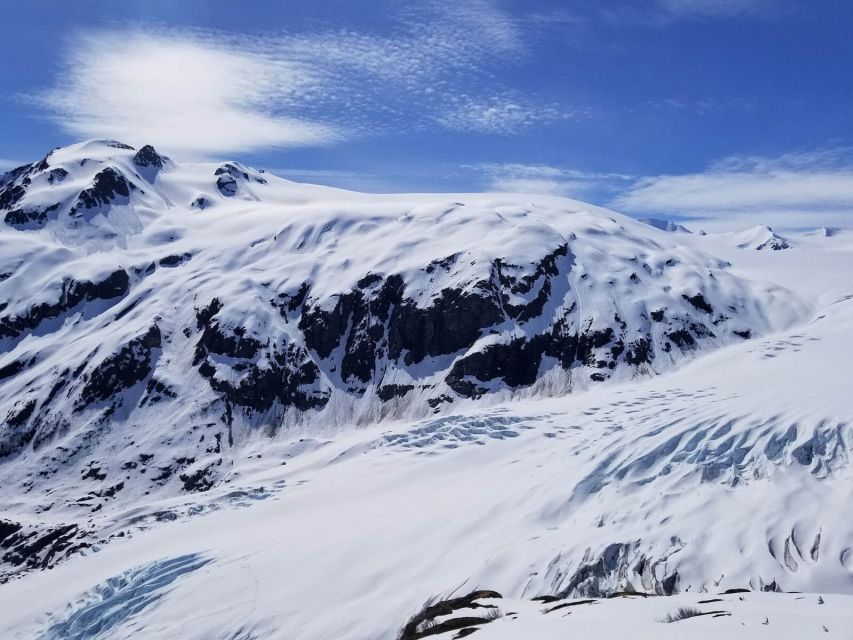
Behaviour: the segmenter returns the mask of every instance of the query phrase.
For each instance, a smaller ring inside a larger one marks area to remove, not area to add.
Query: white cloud
[[[54,87],[29,98],[70,134],[81,137],[109,137],[135,144],[152,143],[173,154],[203,156],[268,148],[324,145],[385,129],[459,127],[467,117],[477,131],[505,134],[558,116],[552,107],[539,107],[531,100],[510,103],[493,98],[466,97],[493,66],[515,62],[526,54],[520,26],[488,0],[464,0],[451,4],[436,1],[401,10],[387,36],[347,29],[316,31],[262,36],[194,30],[167,30],[145,27],[91,31],[72,36]],[[495,96],[507,92],[497,86]]]
[[[534,165],[513,163],[501,164],[488,163],[473,167],[486,177],[486,187],[492,191],[531,193],[583,198],[613,191],[627,181],[633,180],[632,176],[615,173],[598,173],[545,165]]]
[[[783,226],[805,226],[853,224],[853,166],[847,149],[784,155],[778,158],[746,157],[727,158],[703,172],[683,175],[666,175],[642,178],[611,203],[614,207],[632,213],[665,213],[678,214],[700,219],[732,222],[733,218]]]
[[[405,175],[397,175],[389,171],[384,171],[379,175],[371,172],[334,169],[306,169],[295,167],[274,167],[265,169],[267,172],[297,182],[336,187],[352,190],[373,193],[395,193],[399,191],[400,180],[405,178]]]
[[[4,158],[0,158],[0,172],[5,172],[15,168],[24,164],[25,163],[18,160]]]
[[[92,33],[78,38],[65,61],[64,79],[53,89],[35,98],[72,134],[83,137],[109,137],[135,144],[153,143],[172,152],[207,154],[225,151],[247,151],[258,147],[298,146],[322,144],[334,141],[340,133],[333,127],[277,111],[282,107],[310,94],[320,81],[311,69],[293,62],[280,60],[234,43],[216,41],[199,35],[151,34],[140,31]]]
[[[658,4],[662,10],[674,16],[686,17],[693,16],[722,17],[731,17],[741,15],[760,13],[773,8],[775,2],[771,0],[658,0]]]
[[[797,7],[788,0],[628,0],[620,3],[589,3],[589,14],[593,23],[597,23],[619,28],[629,27],[666,28],[685,21],[706,20],[757,19],[776,19],[797,12]]]
[[[645,101],[638,105],[642,108],[680,112],[688,112],[692,114],[703,115],[714,114],[729,111],[754,112],[756,108],[755,102],[751,99],[739,97],[728,99],[722,99],[710,97],[702,98],[679,98],[669,97],[664,99]]]
[[[438,79],[447,79],[457,74],[480,72],[484,66],[524,54],[521,32],[514,20],[485,0],[464,0],[458,3],[425,2],[421,6],[404,8],[400,16],[399,28],[384,36],[347,29],[286,35],[265,40],[263,47],[275,50],[277,55],[322,70],[327,79],[333,78],[346,84],[352,84],[353,80],[342,76],[361,73],[370,81],[394,81],[419,92]]]
[[[452,101],[456,103],[438,117],[439,123],[450,130],[492,134],[511,135],[531,126],[573,117],[572,113],[562,111],[554,106],[538,104],[519,97],[499,96],[486,99],[474,99],[462,98]]]

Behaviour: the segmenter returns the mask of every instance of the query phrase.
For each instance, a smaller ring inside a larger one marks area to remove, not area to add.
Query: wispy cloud
[[[456,104],[438,116],[438,122],[450,130],[511,135],[531,126],[581,116],[580,112],[563,111],[556,105],[543,105],[522,97],[505,95],[492,97],[487,99],[474,99],[463,96],[450,101]]]
[[[632,176],[615,173],[599,173],[546,165],[510,163],[503,164],[488,163],[474,166],[484,177],[486,189],[505,192],[536,193],[581,198],[611,193],[625,186],[629,182],[636,179]]]
[[[657,0],[658,5],[661,10],[673,16],[682,17],[732,17],[736,16],[761,14],[774,9],[778,4],[778,0]]]
[[[777,158],[751,157],[730,157],[699,173],[648,177],[640,179],[612,202],[613,207],[633,213],[671,213],[707,220],[725,220],[728,225],[737,224],[738,220],[788,226],[853,223],[853,152],[849,148],[788,154]]]
[[[712,97],[698,98],[667,97],[662,99],[642,102],[638,107],[664,111],[681,112],[699,115],[709,115],[735,111],[750,113],[755,112],[757,108],[755,102],[749,98],[738,97],[727,99],[721,99]]]
[[[4,158],[0,158],[0,172],[5,172],[22,165],[24,163],[18,160]]]
[[[235,33],[131,27],[80,33],[71,38],[54,87],[28,98],[75,137],[111,137],[138,144],[154,143],[177,155],[211,155],[223,152],[243,152],[266,148],[323,145],[396,127],[402,129],[442,127],[479,133],[505,135],[531,125],[562,117],[558,108],[515,96],[495,81],[478,83],[500,65],[512,64],[526,55],[521,24],[487,0],[462,0],[456,3],[428,2],[417,8],[400,9],[395,27],[381,35],[349,29],[295,32],[261,37]]]
[[[264,170],[280,177],[297,182],[315,184],[371,193],[395,193],[400,191],[401,185],[407,176],[399,174],[393,171],[383,170],[380,174],[369,171],[360,171],[337,169],[311,169],[288,167],[272,167]]]
[[[52,113],[59,123],[76,137],[110,137],[138,144],[153,143],[173,151],[205,154],[224,150],[245,151],[261,146],[301,146],[328,143],[341,135],[334,127],[285,113],[286,107],[315,92],[321,80],[312,69],[232,42],[220,42],[204,34],[148,33],[138,30],[79,34],[67,56],[59,85],[33,99]]]
[[[755,19],[779,18],[793,11],[789,0],[632,0],[621,2],[590,4],[588,10],[591,23],[620,28],[628,27],[667,28],[687,21],[708,20]]]

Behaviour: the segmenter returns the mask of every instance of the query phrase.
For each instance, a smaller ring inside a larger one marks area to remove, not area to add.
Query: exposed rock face
[[[23,165],[12,170],[0,177],[0,209],[12,209],[15,205],[19,203],[26,193],[26,188],[31,182],[31,175],[36,172],[38,163],[32,164]]]
[[[46,568],[63,558],[90,546],[85,540],[88,535],[75,524],[60,525],[45,530],[24,526],[20,523],[8,520],[0,520],[0,559],[5,566],[0,572],[0,583],[6,582],[15,573],[24,569]]]
[[[128,198],[132,190],[136,189],[135,185],[131,182],[117,169],[113,167],[107,167],[96,174],[92,186],[80,192],[77,202],[72,208],[72,215],[78,213],[83,209],[92,209],[110,204],[119,197]]]
[[[129,274],[123,269],[117,269],[104,279],[96,282],[69,279],[61,282],[59,300],[38,302],[27,308],[23,314],[0,315],[0,338],[17,338],[34,329],[46,320],[57,317],[72,310],[82,303],[97,300],[107,300],[123,296],[127,293],[129,285]],[[4,306],[0,303],[0,313]]]
[[[619,371],[651,366],[662,354],[687,353],[715,335],[714,326],[727,320],[701,292],[671,297],[669,306],[642,310],[630,324],[617,313],[609,317],[583,307],[578,291],[586,279],[575,274],[575,257],[568,244],[560,244],[526,266],[494,259],[485,278],[437,290],[427,299],[400,274],[365,274],[351,290],[328,297],[314,297],[312,282],[303,282],[295,291],[255,301],[268,329],[248,330],[239,319],[245,312],[217,296],[196,307],[193,324],[166,336],[156,322],[103,359],[82,363],[80,372],[72,376],[57,372],[50,397],[16,404],[6,419],[5,453],[30,442],[43,442],[63,421],[42,416],[60,391],[72,397],[75,414],[103,404],[110,415],[120,407],[145,407],[186,401],[180,391],[156,378],[160,349],[191,343],[193,370],[219,404],[218,418],[223,423],[279,420],[289,411],[320,411],[334,398],[373,399],[378,403],[399,403],[416,391],[429,411],[440,411],[458,399],[471,399],[539,384],[545,374],[557,372],[563,386],[603,382]],[[130,276],[121,268],[99,282],[67,281],[58,300],[35,303],[23,313],[0,316],[0,336],[16,339],[37,328],[46,320],[68,314],[87,301],[115,299],[129,295]],[[136,274],[145,275],[190,264],[191,254],[169,255]],[[452,272],[460,258],[452,255],[425,265],[422,271],[435,277]],[[117,323],[138,306],[136,300],[114,315]],[[125,398],[123,393],[141,383],[141,397]],[[287,331],[270,329],[275,322],[285,322]],[[12,361],[8,371],[20,371]]]
[[[502,595],[496,591],[478,590],[463,596],[444,599],[437,602],[429,601],[402,626],[397,636],[397,640],[415,640],[456,631],[454,638],[462,638],[472,634],[479,625],[487,624],[499,615],[488,615],[497,613],[497,606],[492,604],[483,604],[477,601],[501,599]],[[471,610],[481,615],[472,615]]]
[[[237,180],[232,175],[223,173],[217,177],[216,185],[221,194],[225,196],[232,196],[236,194],[238,189]]]
[[[214,299],[206,308],[197,311],[196,316],[201,335],[196,345],[194,364],[213,390],[221,394],[229,404],[257,413],[267,412],[277,406],[281,408],[294,407],[299,410],[321,407],[328,401],[328,393],[318,387],[319,370],[303,348],[293,344],[264,344],[246,335],[241,327],[230,328],[222,325],[215,317],[222,307],[218,299]],[[228,362],[218,362],[219,358]]]
[[[145,145],[137,151],[133,158],[133,163],[139,167],[151,167],[157,169],[164,167],[164,159],[156,151],[152,145]]]
[[[58,209],[59,204],[44,206],[38,206],[21,204],[34,177],[48,168],[47,160],[43,159],[39,162],[18,167],[0,177],[0,211],[5,210],[4,220],[6,224],[22,229],[40,228],[48,219],[50,213]],[[55,179],[60,174],[52,174]]]
[[[300,326],[306,345],[323,361],[337,353],[340,360],[340,376],[350,389],[363,394],[378,370],[406,369],[423,363],[425,359],[452,355],[456,356],[442,381],[458,395],[474,399],[491,391],[533,385],[540,377],[545,360],[568,372],[580,367],[591,369],[590,381],[604,380],[621,363],[636,366],[652,363],[656,349],[666,351],[693,348],[697,338],[713,335],[703,323],[676,319],[666,324],[673,328],[657,337],[648,326],[639,334],[617,315],[608,321],[611,326],[594,330],[592,317],[583,318],[576,302],[552,301],[553,289],[566,287],[555,282],[569,277],[574,260],[566,244],[554,249],[528,270],[496,259],[492,266],[492,276],[461,289],[438,290],[427,307],[418,304],[408,294],[401,276],[365,276],[356,290],[337,296],[333,306],[314,300],[302,290]],[[473,345],[499,326],[514,322],[522,326],[534,320],[542,322],[545,306],[557,302],[558,309],[534,335],[493,342],[472,350]],[[683,297],[693,307],[711,316],[715,311],[701,294]],[[381,392],[384,397],[398,397],[401,388],[412,389],[412,385],[393,385]],[[456,260],[451,256],[441,261],[446,267]],[[663,310],[657,310],[658,322],[663,322]],[[300,307],[297,300],[290,310]]]
[[[55,204],[41,209],[37,208],[15,209],[6,213],[4,219],[7,224],[20,228],[37,228],[42,226],[49,220],[49,215],[58,208]]]
[[[791,245],[785,239],[775,235],[769,238],[765,241],[756,246],[756,250],[770,250],[775,251],[789,249]]]
[[[788,240],[778,234],[770,227],[759,225],[734,234],[738,247],[744,249],[752,249],[762,251],[777,251],[792,248]]]
[[[161,334],[158,326],[152,325],[145,334],[131,340],[98,364],[87,374],[80,395],[80,402],[76,408],[82,409],[97,401],[107,401],[147,378],[152,371],[154,358],[153,351],[161,347]]]
[[[258,428],[273,431],[296,423],[349,424],[451,411],[460,403],[521,394],[560,393],[667,369],[694,352],[761,334],[768,329],[765,306],[782,301],[727,273],[725,263],[669,242],[671,237],[611,212],[589,211],[570,201],[531,203],[517,197],[433,197],[368,196],[287,182],[232,162],[187,169],[146,146],[137,151],[115,142],[91,141],[14,170],[0,178],[0,208],[8,222],[0,230],[8,246],[23,247],[0,254],[0,457],[39,451],[47,475],[63,461],[79,463],[113,425],[124,424],[135,449],[145,437],[140,424],[159,424],[161,441],[187,448],[171,460],[158,461],[163,484],[181,479],[186,490],[201,490],[215,479],[224,446]],[[149,453],[140,447],[127,461]]]

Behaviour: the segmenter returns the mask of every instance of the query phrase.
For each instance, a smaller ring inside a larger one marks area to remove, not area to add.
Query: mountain
[[[837,236],[841,231],[840,229],[832,227],[820,227],[806,233],[805,235],[811,237],[824,237],[828,238]]]
[[[183,165],[149,148],[94,140],[55,151],[0,178],[0,484],[0,600],[11,638],[392,638],[429,599],[494,589],[537,628],[533,597],[597,599],[628,591],[675,596],[674,603],[701,607],[694,595],[740,589],[826,594],[829,628],[847,611],[830,594],[853,594],[853,530],[845,509],[850,489],[853,296],[848,277],[852,250],[815,240],[770,256],[742,250],[725,235],[668,234],[614,212],[564,198],[495,194],[374,195],[295,183],[233,162]],[[648,619],[676,609],[663,603],[632,607],[622,609],[649,638],[656,628]],[[787,607],[788,599],[738,613],[739,623]]]
[[[556,197],[533,202],[514,196],[376,196],[297,184],[243,167],[238,163],[179,165],[146,146],[138,151],[120,143],[93,141],[52,152],[43,160],[10,173],[0,194],[4,216],[0,324],[1,414],[8,416],[0,440],[2,456],[20,456],[49,476],[73,466],[81,470],[94,457],[130,463],[156,440],[203,434],[179,456],[195,464],[171,466],[175,476],[197,477],[187,488],[205,487],[216,481],[221,449],[261,428],[271,432],[295,423],[351,424],[445,412],[476,400],[558,393],[664,371],[700,351],[761,335],[798,318],[803,306],[785,290],[756,284],[732,275],[723,261],[668,242],[627,217]],[[115,424],[159,426],[119,448],[107,436]]]
[[[687,593],[665,598],[650,598],[631,593],[605,599],[568,599],[545,597],[528,600],[502,597],[498,592],[479,590],[465,595],[446,599],[426,607],[404,625],[398,638],[404,640],[435,635],[439,638],[457,638],[477,633],[477,639],[504,640],[512,638],[535,638],[539,640],[558,640],[585,632],[607,638],[629,637],[652,640],[661,637],[686,638],[693,640],[715,640],[721,637],[749,640],[771,633],[766,628],[773,625],[772,637],[790,639],[823,637],[844,629],[849,622],[848,609],[853,603],[850,595],[810,596],[783,594],[751,593],[739,590],[711,594]]]
[[[671,220],[652,218],[642,218],[638,220],[660,230],[672,233],[692,233],[691,231],[682,225]]]
[[[762,225],[757,225],[732,234],[726,234],[731,237],[738,247],[742,249],[765,250],[777,251],[791,248],[789,241],[776,233],[769,227]]]

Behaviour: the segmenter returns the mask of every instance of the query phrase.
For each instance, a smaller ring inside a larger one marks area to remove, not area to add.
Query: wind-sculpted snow
[[[521,400],[498,407],[480,407],[420,421],[267,438],[257,433],[228,464],[235,483],[273,489],[269,499],[250,500],[239,510],[201,508],[196,515],[164,504],[164,498],[118,495],[115,502],[88,517],[115,525],[122,514],[171,513],[169,518],[93,554],[2,585],[0,596],[13,614],[9,627],[25,635],[39,623],[42,611],[61,608],[106,579],[170,557],[201,553],[215,562],[174,582],[156,605],[137,612],[113,635],[144,638],[143,628],[194,639],[235,637],[244,629],[255,638],[391,638],[430,596],[481,585],[510,598],[534,598],[599,597],[632,591],[673,596],[648,605],[646,637],[651,637],[678,603],[712,599],[727,590],[800,591],[817,607],[819,594],[830,604],[837,593],[853,593],[853,527],[847,512],[853,468],[849,463],[851,447],[845,420],[851,409],[848,389],[853,300],[832,294],[806,325],[766,339],[740,343],[693,361],[675,373],[558,398]],[[766,603],[739,620],[762,627],[766,615],[774,633],[783,616],[772,597],[787,598],[783,593],[745,594],[746,600]],[[825,634],[817,620],[834,632],[850,623],[842,608],[823,609],[795,629]],[[236,486],[227,480],[193,499],[200,506],[225,502]],[[74,493],[66,486],[53,499]],[[91,475],[109,473],[106,468],[92,468]],[[800,453],[811,445],[811,462]],[[515,437],[490,437],[511,430]],[[709,634],[729,628],[708,626]],[[780,344],[801,346],[773,351]]]
[[[634,590],[661,595],[730,590],[853,593],[853,528],[849,514],[853,444],[851,399],[853,312],[849,234],[791,236],[789,251],[745,251],[727,235],[669,233],[572,200],[500,194],[376,196],[294,184],[235,163],[182,166],[150,149],[135,150],[95,142],[61,150],[0,180],[0,205],[45,214],[43,224],[0,223],[0,418],[0,561],[0,606],[10,638],[37,637],[53,624],[111,621],[105,637],[390,639],[431,596],[488,587],[510,598],[603,596]],[[136,572],[155,571],[165,557],[211,560],[137,600],[122,595],[99,609],[100,592],[118,576],[130,584],[162,585]],[[125,178],[128,196],[115,176],[95,179],[112,166]]]
[[[491,404],[512,398],[554,395],[665,372],[705,351],[759,336],[798,320],[809,306],[784,288],[734,276],[727,262],[677,242],[676,237],[607,210],[560,198],[503,195],[368,195],[289,182],[237,164],[180,165],[147,146],[138,151],[115,142],[93,141],[51,152],[43,160],[6,174],[0,187],[0,209],[9,212],[0,232],[0,417],[0,454],[8,465],[41,470],[23,488],[45,486],[66,473],[84,475],[90,462],[104,468],[107,483],[120,476],[128,488],[143,481],[154,491],[203,491],[224,479],[229,449],[259,432],[270,435],[300,427],[363,424],[459,412],[475,403]]]
[[[434,630],[439,624],[453,630],[436,638],[461,638],[475,633],[478,640],[513,640],[519,638],[534,638],[538,640],[563,640],[567,638],[632,638],[638,640],[682,639],[701,640],[773,638],[785,640],[843,637],[850,622],[853,597],[839,595],[737,593],[684,594],[668,598],[652,598],[629,594],[605,599],[565,599],[549,597],[525,600],[514,598],[480,598],[467,607],[461,607],[446,614],[447,607],[440,610],[443,615],[430,619],[431,625],[422,625],[423,632]],[[429,635],[401,636],[401,640]]]
[[[39,636],[39,640],[91,640],[114,637],[118,629],[136,614],[153,605],[166,594],[169,586],[184,575],[199,570],[211,561],[197,554],[191,554],[150,564],[114,577],[97,587],[80,602],[69,606],[69,611]]]

